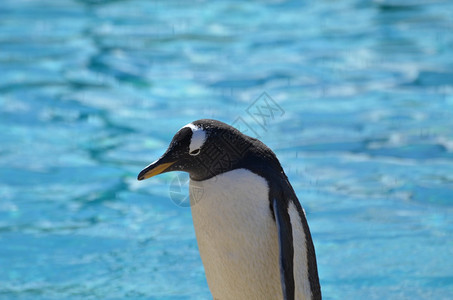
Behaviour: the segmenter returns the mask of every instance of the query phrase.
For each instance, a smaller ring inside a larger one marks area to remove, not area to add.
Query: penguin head
[[[246,156],[249,149],[253,144],[254,139],[246,136],[233,127],[216,120],[203,119],[190,123],[179,130],[175,135],[165,153],[157,160],[149,165],[139,173],[138,180],[143,180],[159,174],[174,171],[181,171],[188,172],[192,180],[204,180],[219,174],[236,168]]]

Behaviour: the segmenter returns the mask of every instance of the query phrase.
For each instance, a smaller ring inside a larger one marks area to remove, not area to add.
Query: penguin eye
[[[195,150],[189,152],[190,155],[195,156],[199,154],[200,152],[200,147],[199,149],[195,149]]]

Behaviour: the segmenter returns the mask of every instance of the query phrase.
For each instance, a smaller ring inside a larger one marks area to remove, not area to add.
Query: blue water
[[[306,210],[318,256],[320,278],[324,299],[453,299],[453,5],[451,1],[410,0],[278,1],[187,1],[3,0],[0,11],[0,299],[210,299],[209,293],[195,239],[190,210],[169,194],[177,174],[165,174],[143,182],[136,182],[136,173],[163,153],[174,133],[183,125],[200,118],[215,118],[231,124],[240,120],[276,152]],[[265,120],[253,113],[263,100],[264,91],[282,111],[262,109]],[[183,183],[181,196],[188,191]]]

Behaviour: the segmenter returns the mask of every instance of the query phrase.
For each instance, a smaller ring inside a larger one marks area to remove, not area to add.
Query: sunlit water
[[[307,213],[317,251],[321,284],[325,299],[453,299],[453,4],[449,1],[408,0],[382,1],[211,1],[191,3],[184,1],[48,1],[2,0],[0,14],[0,299],[23,299],[210,299],[209,293],[197,247],[189,208],[176,205],[169,196],[178,192],[174,174],[167,174],[139,183],[135,178],[140,169],[162,155],[174,133],[182,126],[198,118],[215,118],[228,123],[244,121],[277,153]],[[283,111],[261,109],[268,117],[265,125],[253,112],[265,91]]]

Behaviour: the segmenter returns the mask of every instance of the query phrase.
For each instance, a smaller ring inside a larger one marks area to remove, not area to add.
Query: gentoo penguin
[[[275,154],[259,140],[243,134],[235,128],[216,120],[203,119],[191,123],[183,127],[176,133],[167,150],[159,159],[149,165],[138,174],[138,181],[163,173],[173,171],[181,171],[188,172],[190,176],[190,185],[189,189],[192,213],[196,236],[209,287],[214,299],[222,300],[281,299],[289,300],[298,299],[321,299],[321,294],[314,246],[304,211]]]

